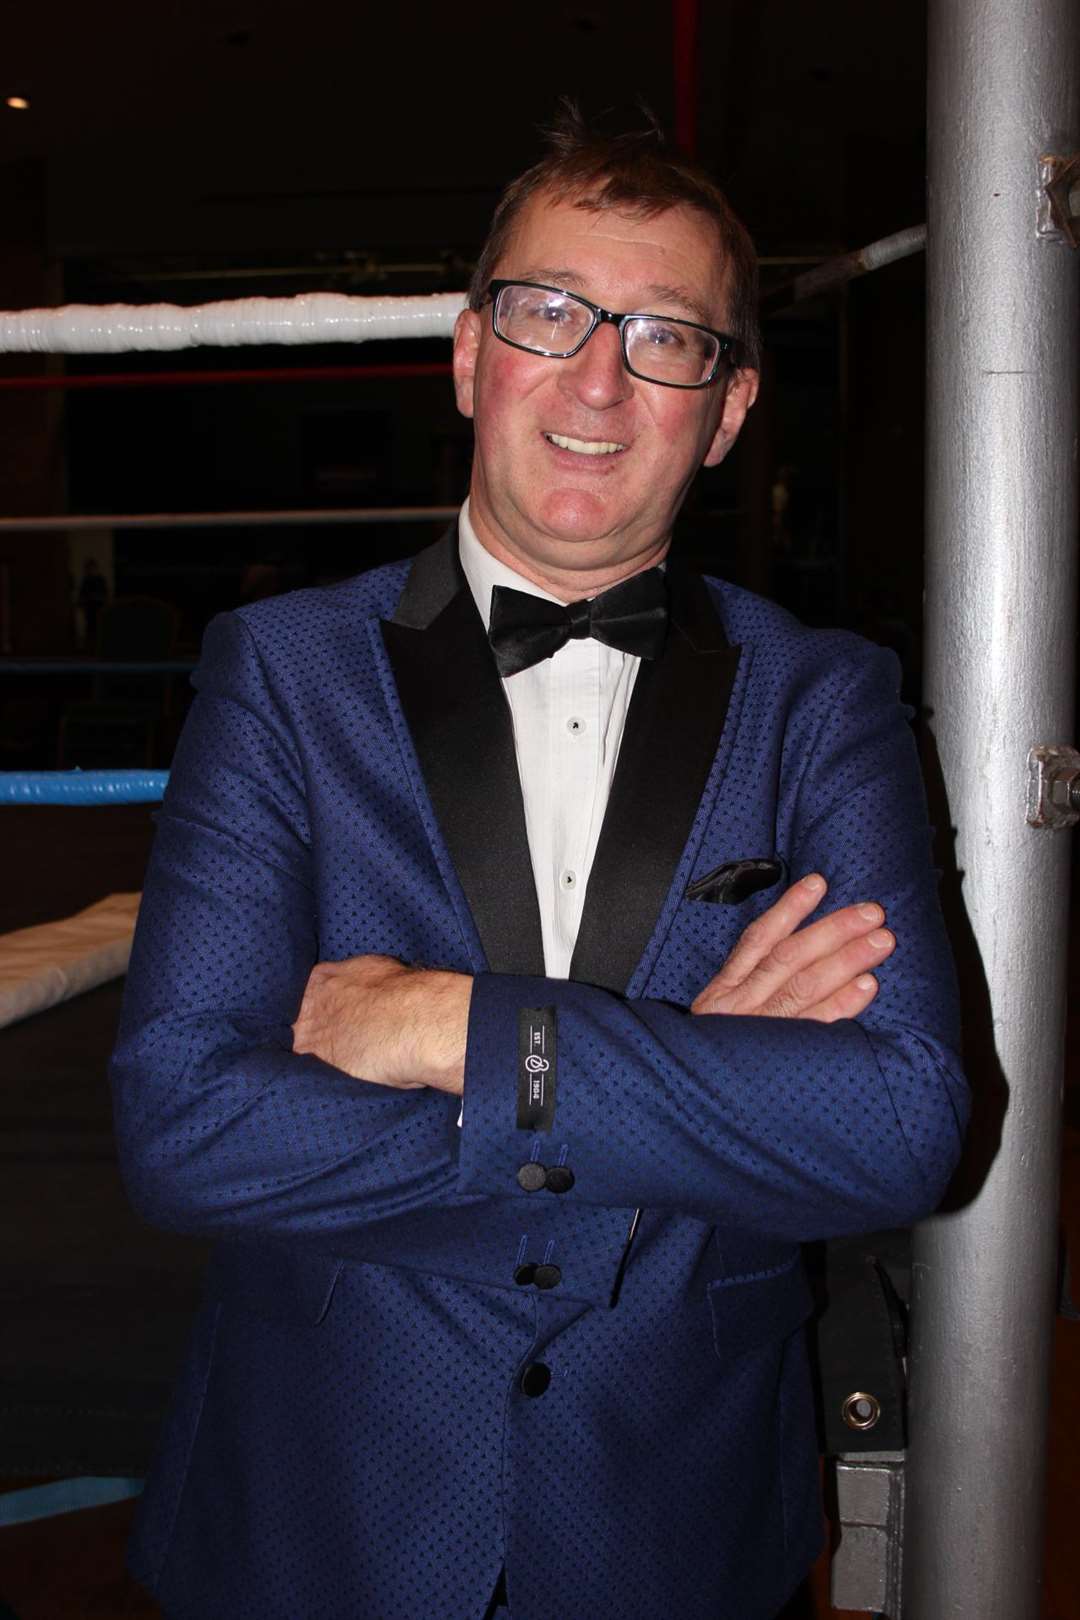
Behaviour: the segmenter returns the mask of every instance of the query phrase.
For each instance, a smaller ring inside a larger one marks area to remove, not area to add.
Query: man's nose
[[[598,325],[578,354],[560,364],[560,383],[582,403],[595,410],[607,409],[627,399],[633,391],[633,381],[623,362],[620,335],[614,325],[605,322]]]

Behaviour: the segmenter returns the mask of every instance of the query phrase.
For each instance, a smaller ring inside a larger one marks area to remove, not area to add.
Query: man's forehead
[[[701,324],[711,325],[715,317],[713,312],[695,287],[675,282],[641,282],[639,290],[639,299],[644,307],[661,311],[673,306]],[[573,267],[530,263],[526,266],[517,268],[514,274],[523,280],[537,282],[588,295],[590,284],[589,278]]]
[[[659,210],[592,206],[587,198],[561,197],[539,192],[524,206],[498,266],[498,274],[545,282],[588,295],[599,270],[633,280],[637,295],[659,305],[681,305],[691,317],[710,325],[716,321],[716,301],[726,302],[727,269],[716,224],[703,213],[683,203]]]

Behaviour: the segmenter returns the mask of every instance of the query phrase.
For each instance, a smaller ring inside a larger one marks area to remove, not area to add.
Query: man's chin
[[[537,514],[535,526],[538,535],[548,538],[551,543],[575,547],[612,548],[617,551],[626,533],[626,514],[619,503],[588,493],[575,492],[571,495],[556,492],[543,502]]]
[[[605,579],[648,565],[666,550],[666,533],[650,537],[640,523],[630,524],[623,503],[568,497],[565,491],[557,491],[535,503],[516,502],[500,514],[483,514],[480,524],[472,500],[469,504],[475,530],[484,545],[512,567],[561,594],[567,583],[566,576],[595,575]]]

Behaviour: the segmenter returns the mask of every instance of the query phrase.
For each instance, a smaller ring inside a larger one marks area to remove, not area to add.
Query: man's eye
[[[571,318],[571,307],[561,300],[539,300],[526,308],[525,313],[529,319],[535,319],[550,325],[563,324]]]
[[[650,323],[646,328],[646,340],[653,347],[686,348],[686,339],[679,328],[654,323]]]

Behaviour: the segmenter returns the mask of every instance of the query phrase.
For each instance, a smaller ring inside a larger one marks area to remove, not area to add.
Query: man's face
[[[553,359],[516,350],[495,337],[489,307],[462,313],[455,331],[454,366],[458,409],[474,419],[475,451],[469,511],[481,542],[519,571],[565,596],[584,593],[659,561],[669,542],[673,521],[696,469],[719,462],[731,447],[756,392],[757,375],[748,371],[704,389],[685,390],[639,380],[623,367],[618,330],[606,323],[597,327],[582,350],[570,359]],[[682,205],[642,221],[611,210],[595,212],[539,194],[526,205],[496,273],[500,278],[536,281],[566,289],[610,310],[678,316],[727,331],[727,276],[711,221]],[[614,446],[596,453],[583,447]]]

